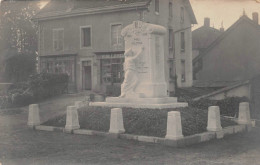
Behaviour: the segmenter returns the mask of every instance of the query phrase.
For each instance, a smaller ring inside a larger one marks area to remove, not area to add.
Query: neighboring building
[[[141,20],[149,23],[161,25],[168,29],[168,35],[165,36],[165,57],[166,67],[164,68],[166,72],[169,92],[174,91],[174,76],[177,75],[177,83],[179,87],[192,86],[192,45],[191,24],[196,24],[196,19],[190,4],[189,0],[130,0],[126,1],[112,0],[90,0],[86,1],[74,0],[63,2],[56,0],[52,0],[32,19],[39,24],[39,57],[40,71],[45,71],[55,73],[68,73],[70,78],[70,88],[78,91],[85,90],[105,91],[107,85],[120,85],[123,79],[124,45],[124,41],[121,35],[121,29],[137,20]]]
[[[260,27],[258,23],[258,13],[253,13],[253,21],[245,15],[241,16],[239,20],[236,22],[216,39],[208,48],[196,57],[193,61],[194,76],[196,80],[194,83],[194,87],[224,87],[251,79],[260,73]]]
[[[223,25],[222,26],[220,29],[220,30],[213,28],[215,27],[210,27],[210,18],[204,18],[204,25],[197,29],[193,31],[192,32],[192,49],[193,59],[199,55],[201,53],[214,41],[219,37],[224,30]]]
[[[260,119],[260,113],[259,109],[260,103],[260,76],[258,75],[256,75],[256,76],[249,80],[247,80],[243,82],[239,82],[233,85],[228,86],[205,94],[200,95],[199,97],[193,98],[195,100],[204,99],[206,98],[212,100],[220,100],[224,99],[228,97],[245,97],[248,99],[249,99],[250,104],[250,108],[251,116],[253,119]],[[210,89],[208,88],[199,88],[200,90],[205,89]]]

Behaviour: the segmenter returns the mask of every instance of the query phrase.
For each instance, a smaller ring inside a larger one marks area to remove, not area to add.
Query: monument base
[[[112,97],[108,97],[107,99],[106,97],[106,102],[90,102],[89,105],[90,106],[108,107],[115,108],[121,108],[125,107],[134,108],[140,108],[147,109],[145,108],[154,109],[161,109],[172,108],[187,107],[188,105],[188,103],[182,102],[177,102],[177,98],[175,97],[154,98],[126,98]]]

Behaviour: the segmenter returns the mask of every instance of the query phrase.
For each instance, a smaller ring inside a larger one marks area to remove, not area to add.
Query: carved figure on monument
[[[134,91],[138,83],[138,75],[136,66],[137,60],[136,60],[142,53],[144,49],[143,45],[142,47],[141,45],[139,49],[137,52],[130,48],[127,50],[126,51],[124,55],[125,55],[125,59],[124,68],[125,75],[124,80],[121,86],[121,95],[118,97],[125,97],[130,95],[134,95],[135,93]]]

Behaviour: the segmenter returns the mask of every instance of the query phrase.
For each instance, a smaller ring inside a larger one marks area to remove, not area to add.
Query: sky
[[[234,22],[238,20],[241,15],[242,17],[243,11],[244,9],[246,13],[246,15],[250,18],[252,18],[252,12],[258,12],[259,14],[259,19],[260,17],[260,0],[190,0],[193,9],[198,23],[197,25],[194,25],[193,30],[203,25],[204,23],[204,17],[209,17],[210,19],[211,26],[213,26],[218,29],[221,27],[222,22],[225,29],[226,29],[231,26]]]

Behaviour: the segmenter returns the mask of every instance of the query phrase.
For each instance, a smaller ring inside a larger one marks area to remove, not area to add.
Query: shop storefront
[[[97,52],[95,53],[98,61],[99,59],[100,61],[100,79],[101,85],[105,87],[106,89],[107,92],[109,87],[111,89],[113,89],[115,87],[120,88],[121,83],[123,82],[124,76],[123,66],[124,60],[124,53],[123,51],[119,51],[117,52]]]

